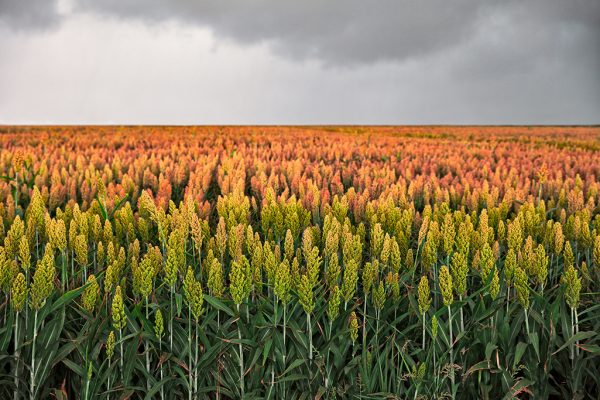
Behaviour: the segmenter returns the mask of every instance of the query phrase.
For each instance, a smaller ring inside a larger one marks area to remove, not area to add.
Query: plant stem
[[[188,344],[189,348],[188,357],[188,381],[189,385],[188,392],[188,399],[191,400],[192,398],[193,389],[192,372],[193,368],[192,351],[192,344],[191,321],[191,306],[188,302]]]
[[[121,378],[123,382],[124,380],[124,370],[123,372],[124,366],[124,360],[123,347],[122,330],[123,329],[119,328],[119,332],[120,352],[120,360]]]
[[[163,373],[163,368],[162,363],[160,360],[161,357],[159,357],[160,369],[160,377],[162,382],[164,376]],[[161,385],[160,393],[161,399],[162,400],[164,400],[164,385]],[[162,355],[162,340],[160,336],[159,337],[159,351]]]
[[[313,356],[312,351],[312,330],[310,313],[307,313],[307,322],[309,341],[309,360],[312,365]]]
[[[242,339],[240,325],[240,319],[238,319],[237,326],[238,330],[238,334],[239,344],[238,342],[239,350],[239,358],[240,380],[240,384],[241,396],[243,400],[244,394],[244,370],[243,363],[244,365],[243,356],[243,347],[241,341]],[[239,308],[239,304],[237,305],[238,317],[239,317],[240,312]]]
[[[450,375],[452,386],[454,386],[454,365],[453,350],[453,342],[452,321],[452,317],[451,308],[449,304],[447,307],[448,308],[449,320],[449,334],[450,356],[450,360],[451,368]],[[452,388],[452,392],[453,394],[453,390]]]
[[[422,348],[424,351],[425,347],[425,313],[423,313],[422,316]]]
[[[149,376],[150,376],[150,345],[148,341],[147,341],[145,345],[146,345],[146,369]],[[146,311],[146,320],[147,322],[149,318],[148,309],[148,298],[146,295]],[[150,382],[147,378],[146,386],[148,391],[150,390]]]
[[[108,398],[110,399],[111,381],[111,376],[110,372],[111,368],[111,358],[109,358],[108,361],[108,368],[109,372],[107,382],[107,386]]]
[[[30,377],[31,380],[30,397],[31,400],[35,399],[35,374],[36,370],[35,357],[36,350],[37,328],[37,322],[38,310],[36,309],[34,313],[33,339],[32,342],[32,361]]]
[[[577,334],[579,333],[578,320],[578,313],[576,308],[573,308],[573,312],[575,317],[575,334]],[[576,343],[576,353],[578,357],[580,352],[579,347],[579,340],[577,340]]]
[[[197,392],[198,388],[198,347],[199,349],[198,340],[198,320],[196,320],[195,329],[195,350],[194,371],[194,390],[195,398],[197,398],[198,394]]]
[[[18,310],[16,313],[16,317],[14,330],[15,334],[14,350],[15,356],[15,372],[14,381],[15,385],[14,396],[14,400],[18,400],[19,388],[19,373],[18,375],[19,367],[19,359],[18,340],[18,336],[19,314]]]
[[[366,325],[367,317],[366,319],[367,300],[367,296],[366,292],[364,296],[363,311],[363,317],[362,338],[362,344],[363,352],[367,351],[366,350]]]
[[[170,291],[170,317],[169,321],[170,349],[171,353],[173,350],[173,319],[174,315],[173,308],[173,286],[171,286]]]

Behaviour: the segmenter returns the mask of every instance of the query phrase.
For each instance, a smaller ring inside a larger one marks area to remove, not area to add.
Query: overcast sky
[[[600,124],[600,0],[429,0],[236,0],[0,0],[0,124],[327,124]]]

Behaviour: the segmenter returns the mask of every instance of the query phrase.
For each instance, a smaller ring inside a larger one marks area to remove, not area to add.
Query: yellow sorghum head
[[[420,280],[418,287],[418,296],[419,310],[420,314],[425,314],[428,310],[430,306],[431,302],[430,289],[428,280],[427,276],[423,275]]]
[[[455,252],[452,257],[450,268],[451,274],[452,276],[454,289],[457,295],[461,296],[465,294],[467,290],[467,284],[468,266],[466,257],[463,253],[459,252]]]
[[[564,266],[565,270],[569,267],[574,265],[574,256],[571,245],[569,241],[566,241],[564,247],[564,251],[563,255],[564,261]]]
[[[517,266],[514,273],[514,284],[516,291],[517,297],[519,302],[526,311],[529,307],[529,293],[528,280],[527,275],[523,268]]]
[[[356,342],[357,336],[358,338],[358,333],[359,325],[357,316],[355,312],[354,311],[350,313],[349,320],[349,326],[350,336],[353,343]]]
[[[358,279],[358,263],[354,260],[350,260],[345,266],[343,274],[342,285],[342,291],[344,302],[347,303],[352,299],[355,293]]]
[[[93,274],[88,277],[87,286],[82,295],[82,300],[83,306],[89,313],[93,313],[100,293],[100,288],[94,275]]]
[[[319,255],[319,248],[315,245],[312,250],[309,254],[309,258],[306,258],[306,272],[310,282],[312,289],[316,286],[319,280],[319,276],[320,268],[322,261],[321,257]]]
[[[336,252],[328,261],[326,273],[326,277],[327,287],[331,288],[338,285],[338,281],[341,270],[339,264],[339,258]]]
[[[306,313],[308,314],[312,313],[315,305],[314,301],[313,292],[313,288],[311,284],[308,276],[305,274],[302,276],[298,290],[299,301],[303,308]]]
[[[281,302],[285,304],[289,301],[290,293],[291,282],[290,273],[290,266],[288,260],[284,259],[277,269],[275,276],[274,292],[277,297]]]
[[[569,306],[573,309],[577,308],[579,304],[580,291],[582,286],[581,279],[578,275],[577,271],[573,265],[566,266],[566,268],[561,279],[561,283],[565,286],[565,300]]]
[[[185,240],[180,230],[176,229],[169,236],[167,247],[167,255],[164,270],[166,283],[170,288],[174,287],[177,279],[177,275],[180,270],[182,271],[185,265]]]
[[[13,259],[17,255],[20,242],[21,239],[24,234],[25,227],[23,222],[18,214],[12,224],[4,240],[6,257],[8,259]]]
[[[161,310],[157,309],[155,316],[155,324],[154,329],[156,337],[160,339],[164,334],[164,322]]]
[[[255,290],[261,291],[262,287],[262,280],[263,258],[263,249],[259,242],[255,242],[255,244],[251,259],[251,266],[253,274],[252,280],[254,284]]]
[[[270,243],[266,240],[263,247],[263,264],[267,277],[267,281],[270,285],[274,285],[275,275],[277,263],[276,262],[275,256],[271,249]]]
[[[364,265],[362,273],[362,286],[364,295],[367,296],[369,295],[375,274],[374,268],[372,262],[368,262]]]
[[[378,286],[374,289],[373,298],[373,302],[374,306],[377,311],[381,311],[383,309],[385,302],[386,297],[384,284],[383,281],[380,281]]]
[[[392,273],[391,271],[387,274],[386,279],[386,284],[388,292],[390,292],[393,300],[395,302],[399,301],[400,297],[400,290],[399,273]]]
[[[384,239],[382,247],[380,256],[379,258],[382,264],[387,265],[390,257],[391,251],[391,240],[389,234],[386,233]]]
[[[504,263],[504,274],[507,285],[509,285],[513,282],[515,270],[517,266],[517,259],[516,255],[515,250],[512,248],[508,250]]]
[[[88,261],[88,250],[87,237],[81,234],[76,236],[74,245],[74,249],[77,262],[80,266],[86,266]]]
[[[437,259],[437,250],[434,237],[430,234],[428,234],[425,243],[423,247],[422,260],[421,264],[422,264],[424,273],[428,273],[431,269],[435,263]]]
[[[13,281],[11,289],[11,303],[13,308],[16,312],[20,312],[23,310],[27,296],[27,286],[25,277],[23,273],[19,273]]]
[[[184,296],[188,302],[189,303],[192,295],[193,287],[195,280],[195,275],[193,270],[191,266],[187,266],[187,270],[183,280],[183,288]]]
[[[287,229],[284,244],[284,255],[288,262],[291,262],[293,256],[295,251],[294,240],[290,229]]]
[[[113,299],[111,308],[112,314],[112,318],[113,326],[116,330],[120,330],[124,328],[126,324],[126,318],[123,300],[121,290],[121,286],[117,286],[115,292]]]
[[[414,265],[414,256],[412,248],[411,248],[407,250],[405,260],[405,264],[406,268],[412,269]]]
[[[593,256],[594,266],[598,269],[600,269],[600,235],[597,235],[594,241]]]
[[[26,236],[22,236],[19,245],[19,260],[21,264],[21,268],[25,271],[29,271],[31,264],[31,256],[29,242]]]
[[[230,285],[230,293],[234,302],[238,307],[245,299],[246,290],[247,282],[246,269],[242,263],[234,260],[231,264],[231,267],[229,275]]]
[[[495,264],[495,259],[494,254],[487,241],[483,246],[480,252],[479,265],[480,272],[482,279],[484,283],[488,280]]]
[[[189,301],[192,314],[197,323],[203,311],[203,306],[204,296],[201,283],[194,280],[191,290]]]
[[[210,264],[208,274],[207,285],[211,295],[218,298],[222,297],[224,289],[223,274],[223,269],[221,264],[215,257]]]
[[[508,230],[507,237],[508,247],[516,251],[520,248],[523,238],[523,234],[521,226],[519,219],[514,219],[508,226]]]
[[[371,254],[372,258],[374,258],[381,255],[382,250],[384,242],[384,233],[382,227],[380,223],[376,223],[373,227],[371,231]]]
[[[111,330],[108,336],[106,344],[106,354],[109,360],[112,359],[113,355],[114,355],[115,343],[116,343],[114,331]]]
[[[339,314],[339,309],[341,301],[341,291],[337,285],[332,287],[328,301],[327,308],[327,314],[330,321],[334,321]]]
[[[495,300],[497,297],[499,293],[500,289],[500,284],[498,271],[496,267],[494,266],[492,274],[492,279],[490,283],[489,292],[491,297]]]
[[[444,265],[440,268],[439,275],[439,284],[443,299],[443,301],[446,306],[450,306],[453,302],[453,285],[452,278],[449,272],[448,267]]]
[[[455,237],[456,233],[453,220],[452,221],[452,216],[449,212],[445,217],[443,222],[442,229],[443,248],[444,254],[449,255],[452,251]]]
[[[66,250],[67,245],[66,228],[65,223],[62,219],[58,219],[53,221],[49,227],[49,240],[53,247],[62,252]]]
[[[104,246],[102,242],[99,242],[97,246],[96,252],[96,256],[97,268],[101,270],[104,266],[106,257],[106,254]]]
[[[396,239],[392,238],[391,252],[390,257],[392,272],[397,273],[399,272],[401,264],[401,258],[400,247]]]
[[[432,337],[434,341],[437,339],[438,329],[438,321],[436,316],[434,315],[432,318],[431,322],[432,336]]]
[[[44,305],[46,300],[52,292],[54,288],[54,260],[52,252],[50,251],[50,246],[46,246],[46,251],[42,260],[38,261],[31,288],[31,309],[38,310]]]

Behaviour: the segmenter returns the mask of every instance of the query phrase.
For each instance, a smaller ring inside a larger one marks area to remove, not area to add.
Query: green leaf
[[[516,368],[520,361],[527,348],[528,344],[523,342],[519,342],[516,346],[515,350],[515,354],[512,366],[513,371]]]
[[[577,341],[588,339],[597,335],[597,333],[592,331],[582,331],[572,336],[560,347],[554,352],[551,354],[554,355],[571,345]]]

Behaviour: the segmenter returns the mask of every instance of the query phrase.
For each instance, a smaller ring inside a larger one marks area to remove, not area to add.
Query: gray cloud
[[[0,0],[0,53],[9,56],[0,58],[0,122],[228,123],[598,123],[600,99],[600,0],[514,0],[492,1],[464,0],[382,0],[368,3],[361,0],[328,1],[234,0],[205,1],[183,0]]]
[[[56,26],[61,17],[58,10],[57,1],[53,0],[0,0],[0,25],[9,25],[12,29],[21,31],[33,29],[37,30],[50,28]]]

